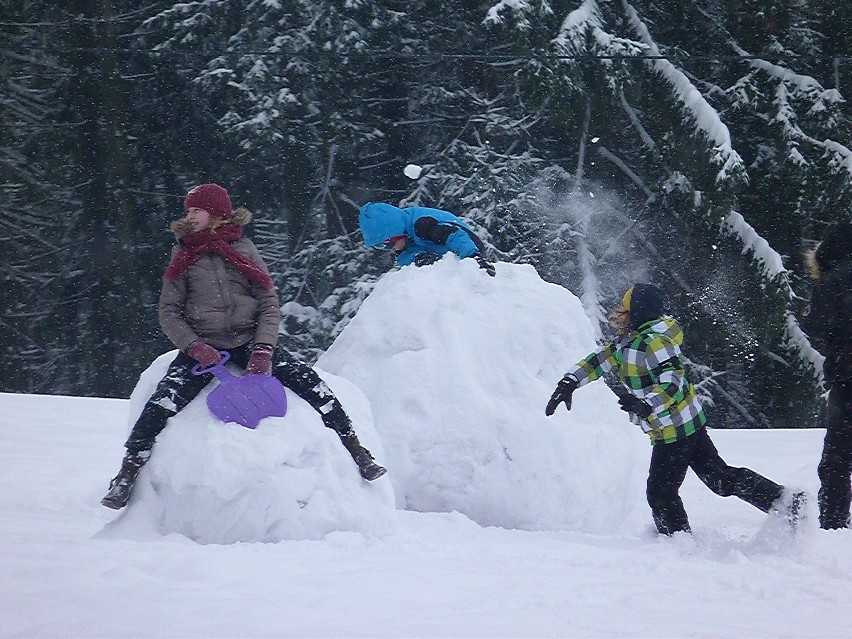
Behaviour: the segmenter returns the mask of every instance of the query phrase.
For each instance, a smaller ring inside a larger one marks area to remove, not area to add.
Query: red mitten
[[[187,354],[198,362],[204,368],[208,368],[213,366],[221,361],[222,357],[218,350],[203,341],[196,341],[187,348]]]
[[[272,345],[264,344],[256,344],[253,348],[245,370],[245,374],[263,374],[267,375],[271,374],[273,349]]]

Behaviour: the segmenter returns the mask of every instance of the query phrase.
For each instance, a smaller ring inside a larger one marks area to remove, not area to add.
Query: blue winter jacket
[[[365,244],[371,247],[380,245],[391,238],[404,235],[408,241],[407,247],[397,256],[397,263],[401,265],[411,264],[419,253],[429,253],[440,257],[450,251],[462,258],[471,257],[482,253],[482,244],[471,228],[462,219],[447,211],[423,207],[410,207],[402,209],[389,204],[369,202],[360,208],[359,221]]]

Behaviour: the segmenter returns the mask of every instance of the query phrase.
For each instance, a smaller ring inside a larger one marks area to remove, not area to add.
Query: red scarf
[[[202,254],[215,252],[236,268],[253,283],[266,289],[273,289],[273,283],[271,278],[260,266],[232,247],[231,243],[239,239],[242,235],[242,227],[234,224],[226,224],[214,230],[207,229],[184,236],[180,241],[181,246],[164,273],[164,280],[175,280],[197,261]]]

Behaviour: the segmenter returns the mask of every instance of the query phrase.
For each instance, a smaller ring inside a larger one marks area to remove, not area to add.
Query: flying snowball
[[[415,179],[419,178],[422,172],[422,167],[418,165],[414,164],[409,164],[404,167],[404,173],[407,177],[411,179]]]

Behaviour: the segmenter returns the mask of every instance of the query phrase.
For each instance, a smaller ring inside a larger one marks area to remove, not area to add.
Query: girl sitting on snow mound
[[[639,419],[653,446],[646,493],[656,527],[660,534],[671,535],[679,531],[692,532],[679,492],[690,466],[706,486],[720,496],[735,495],[765,512],[774,511],[787,517],[794,527],[803,511],[806,494],[799,492],[787,494],[783,487],[749,469],[728,466],[719,455],[705,428],[706,416],[692,384],[686,378],[681,355],[682,331],[676,321],[667,314],[669,300],[662,288],[649,284],[636,284],[625,293],[621,304],[610,316],[610,325],[618,331],[619,338],[580,361],[559,382],[546,407],[546,415],[551,417],[561,402],[570,411],[573,391],[616,368],[626,392],[618,399],[621,408]]]
[[[335,430],[366,480],[375,480],[386,472],[360,443],[340,402],[312,368],[293,357],[277,343],[280,312],[278,296],[268,271],[255,245],[242,235],[243,227],[251,221],[251,213],[245,209],[233,210],[227,189],[215,184],[202,184],[189,192],[184,201],[186,217],[171,224],[179,240],[164,278],[159,304],[159,321],[164,332],[180,351],[144,408],[125,444],[127,451],[119,471],[101,504],[118,510],[126,505],[140,468],[148,461],[156,437],[165,427],[168,419],[187,406],[211,380],[212,376],[191,374],[196,363],[207,369],[222,360],[221,351],[229,352],[232,361],[245,369],[245,374],[272,374],[320,413],[325,426]]]

